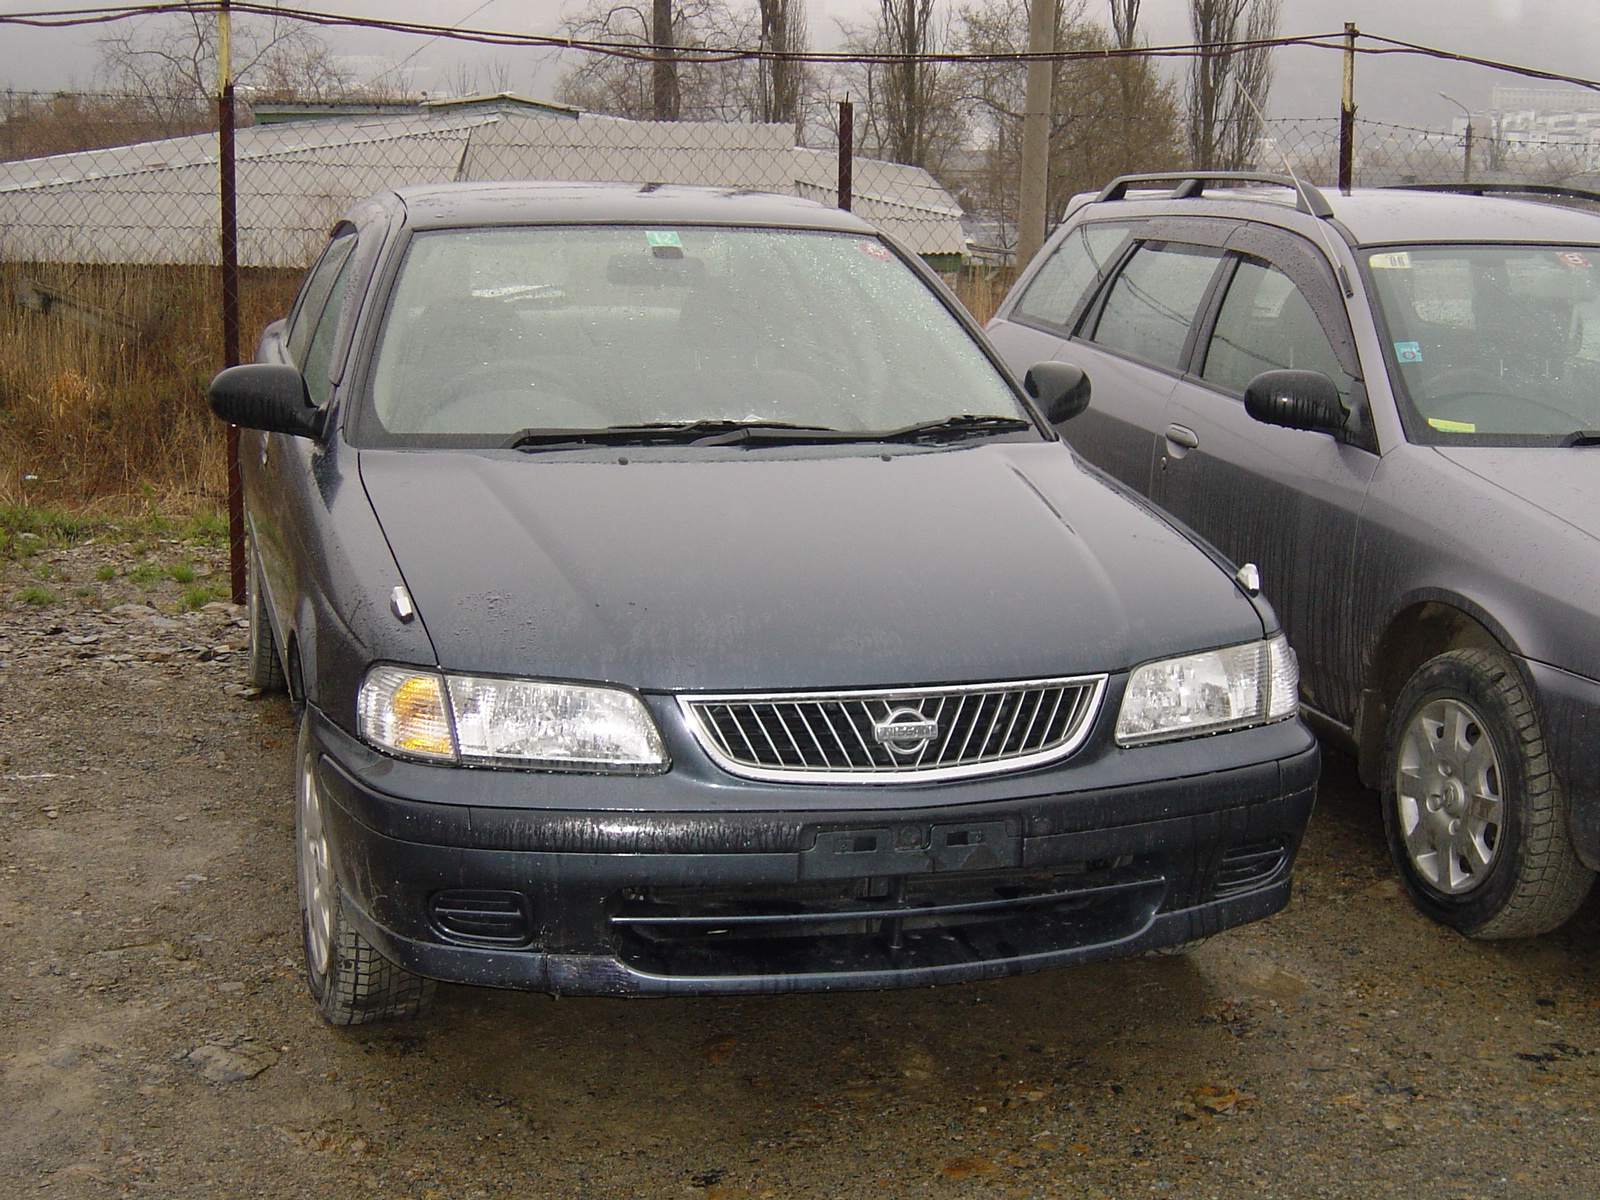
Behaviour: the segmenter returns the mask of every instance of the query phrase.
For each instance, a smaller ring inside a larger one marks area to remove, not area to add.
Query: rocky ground
[[[303,991],[292,878],[291,715],[284,702],[242,688],[242,614],[216,598],[226,565],[214,532],[100,530],[0,542],[0,780],[0,1197],[408,1197],[425,1200],[508,1197],[831,1200],[871,1197],[1417,1198],[1593,1197],[1600,1189],[1595,1120],[1600,1059],[1600,903],[1552,936],[1520,944],[1473,944],[1418,918],[1392,882],[1374,801],[1332,755],[1291,907],[1274,919],[1218,937],[1185,957],[1148,959],[978,985],[899,993],[682,1001],[574,1000],[446,987],[430,1020],[351,1034],[322,1026]]]

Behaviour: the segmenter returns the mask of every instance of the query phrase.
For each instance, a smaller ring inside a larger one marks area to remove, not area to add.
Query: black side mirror
[[[1333,432],[1343,429],[1349,414],[1333,381],[1323,373],[1304,370],[1272,370],[1260,374],[1248,383],[1244,396],[1245,409],[1251,417],[1264,423],[1295,429]]]
[[[210,405],[214,414],[227,423],[250,429],[316,438],[322,435],[324,413],[312,406],[304,378],[295,367],[279,364],[246,364],[225,369],[213,378],[209,390]]]
[[[1061,362],[1042,362],[1034,364],[1027,372],[1024,381],[1025,392],[1036,402],[1049,424],[1059,425],[1082,413],[1088,407],[1091,393],[1090,380],[1080,368]]]

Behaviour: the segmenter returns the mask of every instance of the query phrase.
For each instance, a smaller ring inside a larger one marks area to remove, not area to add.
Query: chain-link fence
[[[205,382],[223,360],[217,106],[201,96],[0,93],[0,500],[131,491],[150,482],[214,494],[221,485],[221,454],[202,400]],[[239,105],[235,140],[242,347],[245,356],[263,324],[287,310],[298,276],[351,202],[384,188],[456,180],[551,179],[686,183],[782,192],[837,205],[843,179],[850,206],[946,272],[981,319],[998,302],[1013,271],[1018,173],[1015,127],[993,122],[918,168],[877,158],[856,145],[844,163],[836,144],[842,113],[813,111],[808,135],[786,123],[625,120],[505,95],[464,101],[399,99]],[[1356,119],[1342,148],[1340,118],[1332,115],[1262,123],[1253,132],[1252,166],[1334,186],[1346,151],[1355,185],[1471,180],[1578,181],[1594,169],[1600,143],[1506,129],[1491,118],[1462,130],[1432,130]],[[1192,164],[1177,110],[1135,112],[1092,98],[1057,111],[1051,130],[1050,209],[1058,213],[1069,196],[1126,171],[1182,169]]]

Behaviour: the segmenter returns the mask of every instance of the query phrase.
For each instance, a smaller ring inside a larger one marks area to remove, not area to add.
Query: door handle
[[[1170,448],[1174,448],[1174,452],[1191,450],[1198,446],[1198,437],[1190,428],[1174,423],[1168,426],[1165,432],[1165,436]]]

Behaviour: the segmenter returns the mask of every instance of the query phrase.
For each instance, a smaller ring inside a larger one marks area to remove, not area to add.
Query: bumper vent
[[[909,776],[929,780],[976,776],[1040,765],[1068,756],[1086,739],[1106,681],[1102,676],[943,688],[685,697],[679,702],[699,743],[723,769],[750,778],[841,783],[887,782]]]
[[[459,942],[498,947],[521,947],[531,942],[532,925],[528,902],[525,896],[518,892],[479,890],[451,890],[435,893],[429,901],[429,913],[433,924],[446,937]]]
[[[1220,862],[1213,891],[1215,897],[1222,898],[1250,891],[1276,881],[1287,867],[1288,855],[1287,839],[1281,837],[1232,847],[1223,856]]]
[[[621,896],[610,919],[624,963],[663,976],[722,977],[912,971],[961,963],[1007,960],[1120,941],[1146,929],[1167,891],[1167,882],[1155,862],[1124,859],[1046,868],[877,878],[772,887],[644,889]]]

